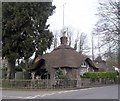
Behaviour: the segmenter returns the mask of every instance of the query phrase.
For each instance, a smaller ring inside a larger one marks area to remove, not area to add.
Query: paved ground
[[[118,85],[115,85],[113,86],[99,87],[84,89],[71,90],[57,91],[25,91],[5,90],[2,91],[2,99],[118,99]]]

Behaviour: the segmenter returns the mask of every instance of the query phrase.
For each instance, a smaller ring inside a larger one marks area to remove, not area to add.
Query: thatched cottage
[[[75,80],[76,78],[76,80],[80,78],[81,72],[83,73],[84,72],[87,70],[92,71],[97,71],[97,69],[91,60],[86,56],[82,54],[81,54],[78,52],[73,48],[72,48],[68,45],[67,44],[68,39],[67,38],[64,34],[60,39],[61,42],[60,46],[59,46],[52,51],[52,52],[45,54],[41,55],[43,56],[38,56],[35,61],[35,62],[39,64],[34,70],[34,72],[35,76],[39,75],[41,79],[44,78],[50,78],[53,83],[55,80],[55,75],[57,70],[60,69],[61,69],[66,77],[71,80]],[[44,74],[43,76],[43,72],[44,70]]]
[[[103,60],[101,56],[98,56],[94,61],[95,66],[100,70],[98,71],[104,72],[102,71],[107,71],[107,65],[105,60]]]

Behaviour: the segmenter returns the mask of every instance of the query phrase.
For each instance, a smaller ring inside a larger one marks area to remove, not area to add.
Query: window
[[[87,67],[85,62],[83,63],[82,63],[81,67]]]

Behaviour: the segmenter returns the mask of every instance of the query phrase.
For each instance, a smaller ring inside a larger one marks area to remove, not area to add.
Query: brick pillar
[[[77,88],[80,88],[81,87],[81,83],[80,72],[80,67],[78,67],[77,71],[76,75],[77,73]]]
[[[50,71],[50,87],[54,87],[52,86],[55,85],[55,70],[54,69]]]

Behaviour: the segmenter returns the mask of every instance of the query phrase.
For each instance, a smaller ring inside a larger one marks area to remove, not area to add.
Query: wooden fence
[[[62,79],[56,80],[56,81],[55,85],[50,86],[51,81],[49,80],[51,79],[39,80],[12,80],[2,79],[2,87],[5,88],[13,88],[28,89],[55,89],[70,88],[75,88],[79,87],[76,85],[78,85],[77,80],[60,80]],[[87,79],[83,78],[85,79],[81,79],[80,84],[79,84],[81,88],[91,87],[96,86],[106,85],[113,84],[117,84],[118,82],[118,80],[116,79]]]

